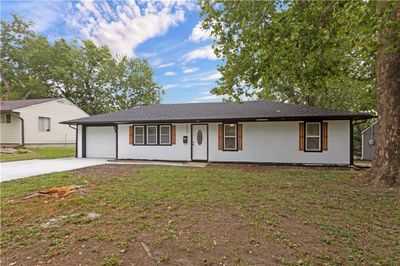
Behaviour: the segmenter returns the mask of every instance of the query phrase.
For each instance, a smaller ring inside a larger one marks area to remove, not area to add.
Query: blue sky
[[[77,1],[5,1],[1,0],[1,19],[10,20],[10,13],[16,13],[34,21],[36,33],[45,35],[52,41],[62,38],[70,40],[75,39],[90,39],[99,45],[108,45],[114,55],[124,54],[133,57],[147,57],[155,71],[155,81],[163,86],[165,93],[162,98],[162,103],[200,102],[221,101],[221,97],[208,93],[215,85],[216,80],[220,77],[216,67],[223,62],[217,59],[211,48],[212,40],[208,32],[201,28],[200,24],[203,19],[199,16],[200,10],[195,1],[116,1],[112,2],[83,0]]]

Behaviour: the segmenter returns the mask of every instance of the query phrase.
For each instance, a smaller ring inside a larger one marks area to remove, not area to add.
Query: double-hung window
[[[305,125],[305,150],[308,151],[321,151],[321,123],[319,122],[306,122]]]
[[[160,145],[167,145],[171,144],[171,126],[169,125],[160,125]]]
[[[150,125],[152,126],[147,126],[147,141],[146,143],[150,145],[156,145],[157,143],[157,126],[155,125]]]
[[[224,124],[224,150],[237,150],[237,124]]]
[[[38,127],[39,131],[45,131],[49,132],[50,130],[50,118],[46,117],[39,117],[38,123]]]
[[[9,114],[1,114],[1,123],[11,123],[11,115]]]
[[[145,127],[143,126],[134,126],[134,144],[144,145],[145,143],[145,136],[144,131]]]

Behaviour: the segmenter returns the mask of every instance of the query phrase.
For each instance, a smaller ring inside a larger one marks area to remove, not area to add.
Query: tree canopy
[[[129,108],[139,105],[144,105],[154,103],[159,103],[162,92],[162,88],[153,79],[154,72],[146,59],[138,58],[114,57],[107,46],[96,46],[91,40],[69,43],[63,38],[52,43],[45,37],[35,34],[32,29],[33,23],[25,21],[13,14],[13,19],[10,23],[1,19],[1,96],[4,100],[55,97],[65,97],[90,114],[96,114]]]
[[[368,17],[374,11],[371,7],[360,2],[329,1],[251,1],[202,1],[201,6],[205,17],[204,28],[211,29],[215,39],[214,49],[217,55],[227,60],[219,69],[223,76],[212,93],[230,96],[238,101],[242,95],[260,98],[266,98],[293,103],[344,109],[351,109],[355,111],[376,109],[375,55],[376,51],[375,39],[366,37],[364,33],[365,19],[355,19],[355,13]]]
[[[200,0],[202,14],[205,18],[203,28],[210,30],[215,39],[214,50],[217,55],[225,59],[225,64],[219,67],[222,77],[212,92],[216,94],[226,95],[235,100],[240,100],[242,95],[260,98],[268,98],[285,102],[359,111],[369,111],[373,110],[378,112],[378,143],[369,177],[377,183],[384,182],[392,185],[400,182],[400,24],[400,1],[280,1],[240,1]]]

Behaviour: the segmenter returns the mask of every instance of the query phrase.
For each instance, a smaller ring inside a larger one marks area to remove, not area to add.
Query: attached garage
[[[116,158],[116,131],[115,127],[111,126],[87,126],[86,129],[86,158]]]

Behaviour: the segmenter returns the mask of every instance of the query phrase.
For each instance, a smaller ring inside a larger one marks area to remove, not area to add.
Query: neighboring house
[[[76,142],[76,134],[75,129],[59,123],[62,121],[89,116],[85,112],[66,99],[62,98],[57,99],[36,99],[26,100],[4,101],[0,102],[1,123],[0,125],[1,145],[6,146],[16,146],[48,144],[48,145],[65,144],[72,144]]]
[[[352,165],[352,120],[373,118],[368,114],[353,114],[346,111],[342,111],[266,101],[252,101],[241,104],[233,103],[202,103],[150,105],[117,112],[93,116],[64,122],[78,126],[77,157],[104,157],[120,159],[187,161],[267,163]]]
[[[361,159],[364,160],[373,160],[377,143],[378,126],[377,122],[376,122],[361,132],[362,136],[362,154]]]

